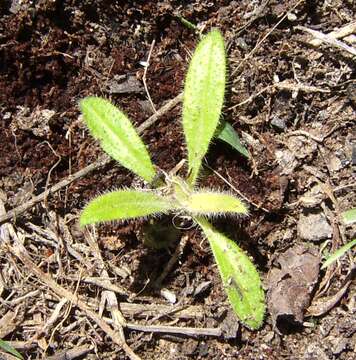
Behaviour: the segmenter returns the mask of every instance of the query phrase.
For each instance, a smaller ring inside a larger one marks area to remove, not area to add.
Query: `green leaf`
[[[202,160],[207,151],[218,124],[224,99],[226,72],[226,58],[223,37],[219,31],[213,30],[201,40],[197,47],[191,60],[185,82],[183,102],[183,126],[188,152],[189,174],[189,181],[191,185],[194,185],[197,179],[201,165]]]
[[[217,133],[217,138],[227,143],[231,146],[241,154],[247,158],[251,157],[248,151],[241,143],[237,133],[230,123],[229,123],[225,121],[219,126]]]
[[[197,217],[195,220],[203,230],[210,244],[226,291],[233,310],[242,322],[251,329],[257,329],[262,325],[265,311],[265,299],[259,274],[247,255],[237,246],[237,244],[213,228],[211,224],[203,218]]]
[[[345,211],[342,214],[341,212],[341,216],[345,225],[349,225],[355,223],[356,221],[356,208],[352,208],[352,209]]]
[[[91,133],[95,139],[99,140],[103,150],[125,167],[149,182],[152,181],[155,175],[155,171],[146,148],[130,121],[118,108],[105,99],[97,97],[87,97],[80,102],[80,106],[86,123]]]
[[[194,24],[188,20],[183,17],[179,15],[177,15],[178,20],[186,27],[189,29],[194,30],[194,31],[198,30],[198,27]]]
[[[346,244],[341,247],[328,257],[321,267],[321,269],[323,269],[329,266],[339,258],[342,256],[350,249],[354,246],[356,245],[356,239],[353,239],[353,240]]]
[[[184,202],[184,208],[190,213],[194,215],[210,216],[231,214],[236,215],[248,215],[248,210],[244,203],[239,199],[229,194],[207,191],[199,191],[191,194]]]
[[[163,197],[153,192],[148,192],[132,190],[119,190],[97,197],[88,204],[83,211],[80,218],[80,225],[84,226],[88,224],[92,224],[105,221],[118,220],[124,220],[142,217],[149,215],[161,213],[166,213],[175,208],[172,201],[169,198]]]
[[[23,358],[21,354],[7,342],[3,340],[0,339],[0,348],[4,350],[6,352],[13,355],[13,356],[17,357],[17,358],[22,360]]]

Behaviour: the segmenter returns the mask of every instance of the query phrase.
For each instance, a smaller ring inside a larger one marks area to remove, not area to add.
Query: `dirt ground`
[[[291,0],[213,1],[3,0],[0,5],[0,339],[6,340],[27,359],[123,359],[130,358],[153,359],[354,359],[356,346],[354,255],[351,251],[327,269],[319,269],[326,255],[355,237],[356,228],[340,223],[340,213],[356,206],[354,169],[356,165],[355,99],[355,5],[352,0],[316,1]],[[170,226],[172,218],[159,219],[153,226],[147,221],[116,223],[81,229],[77,223],[81,209],[91,199],[103,191],[140,184],[138,179],[114,162],[106,160],[99,146],[89,135],[80,117],[78,101],[88,95],[103,96],[112,100],[139,126],[154,114],[154,122],[142,132],[155,164],[167,172],[186,155],[180,121],[181,103],[173,100],[182,92],[185,71],[200,34],[212,28],[219,28],[225,37],[229,62],[229,79],[223,119],[231,123],[252,155],[249,161],[227,145],[216,140],[209,151],[202,185],[237,192],[249,203],[250,217],[241,219],[219,220],[216,225],[238,242],[255,263],[264,282],[268,307],[264,324],[257,332],[242,327],[232,314],[207,242],[196,228],[191,227],[176,234],[183,240],[158,249],[150,247],[148,236],[158,226]],[[331,35],[349,48],[319,40],[307,29]],[[166,267],[172,256],[178,259],[171,269]],[[16,358],[0,351],[0,359]],[[161,285],[156,279],[167,270]],[[148,92],[156,109],[148,102]],[[184,19],[198,27],[189,27]]]

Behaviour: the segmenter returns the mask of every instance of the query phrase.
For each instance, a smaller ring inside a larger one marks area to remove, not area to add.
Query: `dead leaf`
[[[311,316],[320,316],[326,313],[334,307],[340,300],[343,297],[352,281],[353,280],[348,280],[341,288],[341,289],[334,294],[330,296],[319,298],[312,302],[312,303],[307,310],[308,315]]]
[[[271,269],[268,275],[268,306],[272,317],[273,325],[279,333],[288,331],[291,325],[302,325],[305,311],[310,302],[312,292],[317,281],[319,273],[320,256],[316,247],[308,247],[304,245],[298,245],[289,249],[278,257],[276,261],[280,266],[280,268],[275,267]]]

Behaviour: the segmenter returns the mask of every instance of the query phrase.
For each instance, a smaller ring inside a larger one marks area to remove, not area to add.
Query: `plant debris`
[[[291,330],[291,327],[303,324],[305,310],[306,310],[310,303],[313,291],[319,275],[320,256],[316,247],[311,247],[303,245],[298,245],[289,249],[285,252],[279,255],[275,262],[280,268],[273,267],[268,274],[268,306],[274,326],[281,334]]]

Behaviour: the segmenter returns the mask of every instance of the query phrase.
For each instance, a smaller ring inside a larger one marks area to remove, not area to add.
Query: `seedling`
[[[353,239],[353,240],[340,247],[339,249],[334,252],[329,256],[327,258],[324,262],[321,268],[322,269],[324,269],[331,265],[333,263],[340,258],[349,250],[356,245],[356,239]]]
[[[103,149],[122,165],[142,178],[150,185],[149,189],[126,189],[110,192],[94,199],[84,209],[80,218],[81,226],[105,221],[133,219],[162,214],[171,214],[189,216],[203,231],[209,242],[220,272],[222,280],[233,310],[244,324],[253,330],[259,328],[263,321],[265,308],[264,295],[258,273],[248,256],[240,249],[236,243],[218,231],[209,223],[208,218],[219,216],[239,216],[249,214],[246,205],[238,198],[231,194],[196,187],[203,158],[207,152],[218,125],[223,104],[226,79],[226,58],[223,38],[219,31],[214,30],[204,37],[199,43],[190,63],[185,82],[182,120],[188,155],[188,175],[184,178],[178,175],[179,166],[169,173],[164,175],[163,183],[157,182],[157,171],[152,162],[145,146],[126,115],[107,100],[97,97],[87,97],[79,103],[86,123],[92,135],[99,140]]]
[[[341,257],[349,250],[353,247],[356,246],[356,239],[354,239],[342,246],[330,255],[327,258],[324,262],[321,268],[321,269],[325,269]],[[352,208],[341,213],[341,218],[344,225],[351,225],[355,223],[356,223],[356,208]]]

